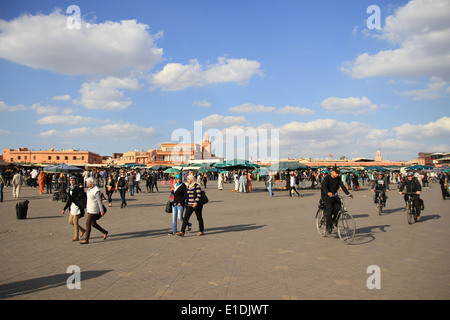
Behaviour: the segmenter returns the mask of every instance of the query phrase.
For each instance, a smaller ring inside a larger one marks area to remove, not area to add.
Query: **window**
[[[73,160],[77,160],[75,155],[74,157],[73,155]]]
[[[60,157],[58,156],[56,156],[56,160],[60,160]]]
[[[48,160],[51,160],[51,156],[48,156]]]
[[[68,160],[68,156],[65,156],[65,160]]]

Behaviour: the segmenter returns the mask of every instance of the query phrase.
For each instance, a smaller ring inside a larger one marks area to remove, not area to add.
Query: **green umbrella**
[[[66,173],[78,172],[82,172],[84,170],[82,169],[77,167],[73,167],[68,165],[64,163],[60,164],[59,165],[46,167],[44,168],[44,172]]]
[[[247,169],[252,169],[257,168],[260,166],[247,160],[235,159],[232,160],[229,160],[214,164],[214,167],[220,169],[232,170]]]
[[[163,171],[165,173],[177,173],[181,171],[181,170],[174,168],[169,168]]]
[[[151,170],[164,170],[170,168],[169,166],[163,165],[155,165],[149,168]]]
[[[308,166],[304,164],[297,161],[280,161],[280,162],[272,164],[270,167],[270,170],[275,171],[280,171],[295,170],[306,169],[309,167]]]
[[[366,167],[365,170],[370,171],[388,171],[388,169],[378,166],[368,166],[370,167]]]

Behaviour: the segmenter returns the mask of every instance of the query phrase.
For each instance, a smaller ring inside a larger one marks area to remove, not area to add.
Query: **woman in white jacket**
[[[107,237],[108,231],[104,230],[101,226],[97,224],[97,220],[101,218],[104,214],[104,207],[101,200],[101,192],[97,185],[97,181],[92,176],[86,180],[86,182],[88,189],[86,193],[87,198],[86,209],[87,214],[86,227],[85,239],[80,242],[81,244],[85,244],[89,243],[89,239],[91,230],[91,227],[93,227],[100,231],[103,235],[104,241]]]

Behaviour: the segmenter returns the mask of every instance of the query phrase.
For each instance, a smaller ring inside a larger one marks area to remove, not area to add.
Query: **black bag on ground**
[[[27,200],[25,200],[25,201],[17,203],[16,204],[16,215],[17,219],[25,219],[27,218],[27,214],[29,201]]]

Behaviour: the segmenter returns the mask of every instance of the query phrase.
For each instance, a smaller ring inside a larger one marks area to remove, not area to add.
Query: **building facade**
[[[32,164],[59,164],[63,163],[71,165],[90,164],[102,164],[102,157],[95,153],[89,151],[69,150],[55,150],[54,148],[44,151],[33,151],[26,148],[20,148],[18,149],[3,149],[3,160],[8,162]]]

